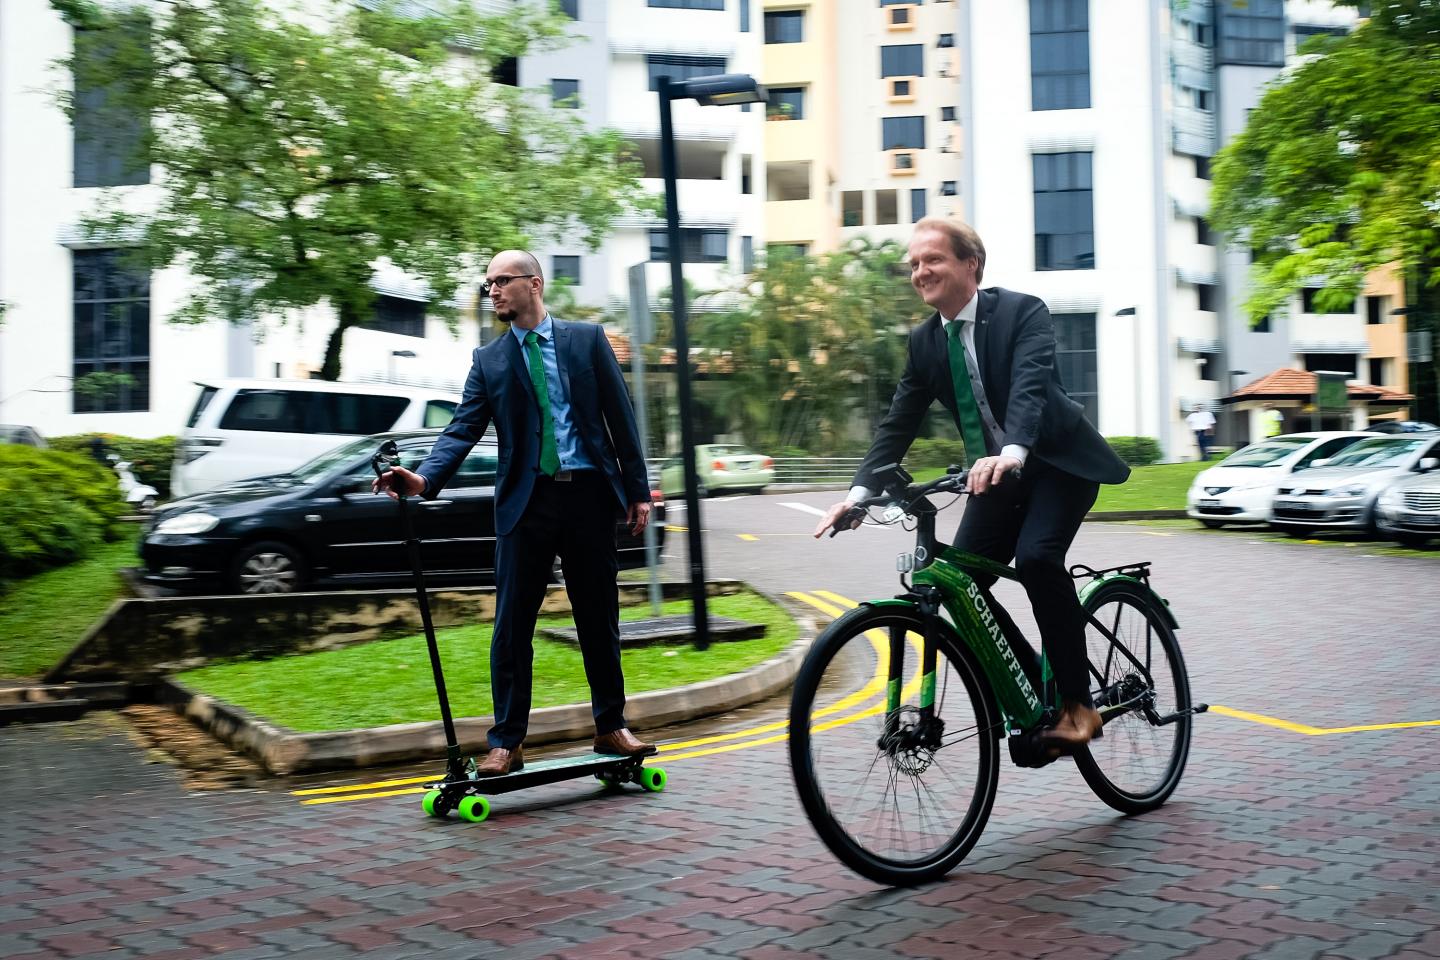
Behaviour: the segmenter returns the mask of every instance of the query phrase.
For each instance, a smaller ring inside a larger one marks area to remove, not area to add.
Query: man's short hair
[[[968,224],[956,218],[936,216],[921,218],[915,225],[915,230],[928,229],[940,231],[949,237],[954,252],[957,258],[963,260],[973,257],[977,258],[976,282],[983,280],[986,257],[985,247],[977,232]]]

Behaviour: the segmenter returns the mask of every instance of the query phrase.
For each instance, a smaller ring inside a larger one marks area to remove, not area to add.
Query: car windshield
[[[1401,465],[1414,451],[1431,442],[1427,439],[1392,436],[1366,439],[1355,444],[1330,460],[1326,467],[1384,467]]]
[[[379,447],[379,442],[372,438],[367,437],[345,443],[315,458],[290,473],[297,483],[308,484],[317,481],[340,465],[358,458],[365,454],[374,452]]]
[[[1311,442],[1311,438],[1299,437],[1280,437],[1265,441],[1243,448],[1224,460],[1220,465],[1231,467],[1265,467],[1276,466],[1303,446]]]

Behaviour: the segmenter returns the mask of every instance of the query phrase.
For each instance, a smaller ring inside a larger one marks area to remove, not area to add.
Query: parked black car
[[[151,519],[139,549],[147,581],[192,592],[213,589],[237,593],[283,593],[315,587],[376,586],[411,582],[411,573],[396,503],[387,496],[371,494],[371,456],[386,438],[397,441],[403,467],[414,468],[428,455],[439,430],[384,433],[347,442],[290,473],[237,481],[164,505]],[[437,501],[411,500],[411,513],[421,546],[427,584],[485,584],[493,582],[495,545],[493,487],[498,452],[493,436],[477,444]],[[643,538],[631,536],[622,522],[616,525],[621,568],[645,565]],[[664,533],[664,503],[657,503],[651,521],[662,544]]]

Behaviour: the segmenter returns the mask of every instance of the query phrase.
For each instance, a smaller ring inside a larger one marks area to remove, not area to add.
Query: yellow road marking
[[[737,537],[743,541],[749,541],[751,542],[756,541],[759,539],[757,536],[748,534],[737,534]]]
[[[688,527],[684,526],[673,525],[667,524],[664,529],[668,532],[688,532]]]
[[[1320,728],[1252,712],[1244,711],[1219,705],[1211,705],[1209,711],[1222,715],[1270,726],[1310,736],[1319,736],[1358,732],[1440,726],[1440,720],[1412,721],[1327,728]]]

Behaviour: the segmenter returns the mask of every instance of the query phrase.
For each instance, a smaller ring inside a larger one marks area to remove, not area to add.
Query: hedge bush
[[[1105,438],[1110,446],[1125,463],[1132,466],[1144,466],[1156,463],[1162,458],[1161,450],[1157,440],[1151,437],[1133,436],[1114,436]]]
[[[106,470],[88,456],[18,445],[0,445],[0,581],[12,580],[85,557],[99,542],[116,540],[124,528],[119,518],[127,513],[114,472]]]
[[[914,441],[907,457],[908,468],[911,472],[921,469],[948,467],[953,464],[966,464],[964,441],[938,438],[919,438]]]
[[[171,495],[170,476],[176,443],[174,436],[145,439],[105,433],[88,433],[51,438],[49,442],[52,448],[92,458],[93,439],[98,436],[104,443],[108,451],[120,459],[131,462],[132,472],[138,481],[156,488],[160,500],[168,499]]]

